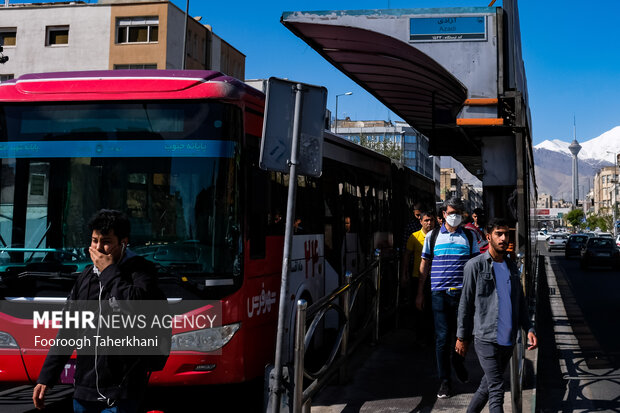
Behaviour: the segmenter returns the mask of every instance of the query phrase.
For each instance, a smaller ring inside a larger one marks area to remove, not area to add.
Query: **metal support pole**
[[[522,336],[520,333],[513,349],[513,353],[510,362],[510,375],[511,399],[512,413],[522,413],[522,385],[520,377],[520,359],[522,355],[520,348],[522,344]]]
[[[186,68],[186,64],[187,42],[187,32],[188,18],[189,0],[186,0],[186,4],[184,22],[183,43],[181,69],[183,70]]]
[[[378,343],[379,338],[380,304],[380,286],[381,270],[380,251],[378,248],[375,252],[375,259],[379,261],[377,267],[376,266],[375,279],[376,298],[375,307],[375,326],[374,335],[373,339],[374,343]]]
[[[396,261],[396,292],[395,325],[397,329],[399,326],[399,318],[400,310],[399,312],[400,298],[400,294],[401,290],[400,285],[400,273],[401,257],[399,253],[398,254],[399,250],[397,248],[397,255],[398,259]]]
[[[334,134],[336,134],[337,136],[338,130],[338,97],[341,95],[336,95],[335,115],[335,119]]]
[[[349,335],[350,317],[350,304],[352,273],[348,271],[345,275],[345,285],[349,286],[343,294],[343,302],[342,304],[345,317],[343,331],[343,336],[341,344],[341,355],[345,361],[343,363],[340,368],[339,377],[340,384],[343,384],[347,381],[348,375],[347,359]]]
[[[302,98],[303,88],[300,83],[295,86],[296,99],[295,97],[295,112],[293,126],[293,130],[289,176],[289,182],[285,234],[279,303],[278,328],[277,327],[276,350],[274,364],[273,385],[269,387],[271,411],[274,413],[278,413],[280,409],[282,387],[282,353],[286,337],[284,335],[284,328],[286,312],[286,300],[288,293],[288,278],[290,270],[290,254],[292,247],[293,223],[295,216],[295,206],[297,183],[298,145],[300,134],[302,106]]]
[[[293,413],[300,413],[302,408],[303,390],[304,365],[305,345],[305,340],[307,301],[303,299],[297,300],[297,308],[295,328],[294,369],[294,386],[293,409]]]

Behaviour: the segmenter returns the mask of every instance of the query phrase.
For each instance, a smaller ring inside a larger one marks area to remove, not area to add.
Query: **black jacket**
[[[108,400],[140,399],[145,391],[148,378],[148,370],[155,370],[149,367],[149,358],[132,355],[114,355],[98,354],[96,358],[93,353],[78,350],[74,378],[75,391],[73,398],[90,401],[101,400],[102,395]],[[90,265],[79,275],[67,301],[64,311],[74,310],[79,303],[83,303],[87,300],[91,303],[97,303],[101,292],[101,302],[106,303],[113,297],[117,300],[165,300],[165,296],[157,286],[155,265],[143,258],[135,255],[124,259],[120,264],[111,264],[98,276]],[[37,382],[51,386],[56,383],[65,365],[70,357],[71,350],[52,347],[47,356]],[[91,330],[78,331],[61,329],[56,338],[81,335],[93,337],[95,332]]]

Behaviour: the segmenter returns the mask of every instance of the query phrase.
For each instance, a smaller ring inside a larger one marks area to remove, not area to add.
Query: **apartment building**
[[[553,206],[553,199],[552,195],[544,193],[538,195],[537,202],[537,208],[552,208]]]
[[[440,173],[440,188],[441,200],[444,201],[450,198],[457,198],[462,199],[463,195],[462,192],[463,182],[461,177],[459,177],[454,168],[441,168]]]
[[[462,198],[467,212],[471,213],[474,209],[479,208],[483,208],[482,188],[477,188],[472,185],[464,182],[461,188]]]
[[[594,212],[597,214],[612,214],[612,203],[620,201],[620,185],[618,185],[618,177],[619,179],[618,167],[610,166],[608,167],[604,167],[598,171],[594,178],[594,188],[593,192],[594,204]]]
[[[183,44],[185,23],[185,12],[169,1],[147,0],[101,0],[97,3],[71,2],[37,3],[9,3],[0,8],[0,42],[4,47],[4,55],[9,57],[9,61],[0,66],[0,81],[30,73],[61,71],[123,69],[185,69],[206,69],[217,70],[242,80],[245,78],[245,55],[215,34],[210,26],[201,24],[196,18],[188,18],[185,53],[183,57]]]

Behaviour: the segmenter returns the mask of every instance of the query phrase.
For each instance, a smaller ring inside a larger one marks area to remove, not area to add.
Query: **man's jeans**
[[[498,344],[475,339],[475,348],[481,366],[484,372],[480,385],[473,397],[467,410],[468,413],[475,412],[481,412],[487,402],[489,403],[489,413],[503,413],[504,391],[503,387],[504,383],[503,375],[513,352],[513,346],[502,346]]]
[[[438,373],[440,381],[446,380],[451,383],[451,375],[450,359],[451,355],[453,364],[463,364],[464,358],[454,351],[455,345],[457,322],[458,307],[461,294],[461,290],[450,290],[446,291],[432,291],[432,305],[434,320],[436,339],[436,353]]]
[[[88,401],[73,399],[73,405],[74,413],[137,413],[140,404],[138,400],[118,400],[113,407],[108,407],[106,403],[95,401]]]

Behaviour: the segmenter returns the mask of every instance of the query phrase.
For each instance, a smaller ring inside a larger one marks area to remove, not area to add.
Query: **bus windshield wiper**
[[[80,273],[75,272],[65,272],[43,271],[25,271],[18,274],[17,278],[57,278],[68,279],[75,280]]]

